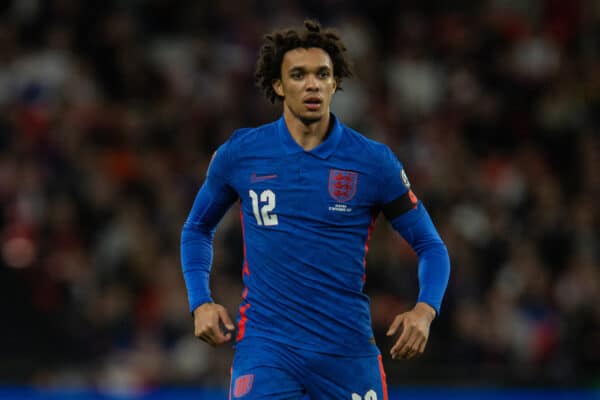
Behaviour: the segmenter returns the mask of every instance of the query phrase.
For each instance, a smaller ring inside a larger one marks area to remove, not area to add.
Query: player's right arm
[[[232,333],[223,333],[220,328],[221,322],[229,331],[234,329],[232,321],[224,307],[214,303],[210,292],[209,281],[213,255],[213,240],[215,231],[219,222],[238,196],[232,187],[228,184],[230,167],[228,152],[228,141],[215,152],[208,169],[207,176],[196,197],[194,203],[182,230],[180,246],[182,269],[187,291],[189,306],[194,318],[194,335],[214,346],[229,341]]]

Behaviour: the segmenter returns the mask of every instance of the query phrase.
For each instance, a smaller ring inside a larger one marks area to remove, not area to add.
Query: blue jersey
[[[191,309],[211,300],[208,286],[214,229],[228,208],[239,198],[244,241],[243,281],[245,285],[238,320],[237,342],[249,337],[265,338],[301,348],[333,354],[378,355],[372,332],[368,297],[363,291],[369,240],[377,215],[384,210],[396,229],[419,251],[418,244],[410,241],[425,238],[423,244],[436,255],[429,257],[429,276],[420,270],[421,290],[420,301],[426,301],[438,310],[448,278],[447,253],[424,208],[412,193],[401,163],[387,146],[369,139],[342,124],[332,115],[332,128],[323,142],[308,152],[292,139],[283,118],[258,128],[237,130],[216,152],[209,167],[206,180],[198,195],[182,234],[182,261]],[[425,235],[419,234],[417,239],[411,238],[419,225],[425,226]]]

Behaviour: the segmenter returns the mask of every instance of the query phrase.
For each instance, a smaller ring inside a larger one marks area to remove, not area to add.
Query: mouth
[[[319,109],[322,103],[321,99],[317,97],[310,97],[305,99],[304,99],[303,103],[308,110],[314,111]]]

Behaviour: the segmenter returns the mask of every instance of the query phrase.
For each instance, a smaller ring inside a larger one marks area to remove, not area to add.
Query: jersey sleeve
[[[237,194],[228,182],[231,169],[229,162],[229,145],[226,141],[214,154],[208,169],[207,176],[196,197],[191,210],[183,226],[180,245],[182,269],[187,290],[190,309],[192,311],[201,304],[212,301],[209,286],[209,277],[212,264],[213,252],[213,240],[216,227],[224,215],[237,198]]]
[[[381,158],[382,162],[382,170],[380,174],[382,181],[380,185],[381,190],[380,197],[380,201],[382,205],[388,204],[408,191],[410,185],[406,178],[406,182],[402,179],[407,175],[403,174],[403,166],[396,156],[387,145],[384,145],[383,150],[383,154]]]
[[[229,182],[233,164],[231,160],[232,156],[233,146],[230,139],[221,145],[213,154],[207,170],[207,176],[220,179],[225,185]]]
[[[418,213],[408,211],[418,210],[418,200],[412,191],[411,186],[406,173],[402,164],[388,146],[385,146],[383,158],[383,170],[380,175],[383,179],[379,186],[382,192],[380,195],[381,208],[386,218],[391,221],[402,215],[406,224],[416,221],[419,218]]]
[[[391,221],[393,227],[410,245],[416,253],[418,257],[419,302],[425,302],[435,309],[439,316],[443,296],[446,290],[450,274],[450,260],[446,246],[437,231],[428,213],[423,204],[419,203],[417,208],[397,217]]]
[[[449,280],[450,268],[450,261],[446,247],[438,233],[426,209],[413,192],[403,165],[386,145],[386,154],[384,158],[384,170],[382,174],[385,180],[381,185],[383,189],[382,200],[382,211],[393,227],[411,246],[418,256],[419,260],[418,270],[419,288],[419,294],[418,301],[427,303],[439,314],[442,301]]]

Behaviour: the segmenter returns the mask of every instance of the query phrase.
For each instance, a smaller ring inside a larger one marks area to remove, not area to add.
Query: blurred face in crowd
[[[284,113],[288,112],[307,125],[316,122],[329,115],[330,104],[332,97],[335,92],[337,84],[333,74],[333,64],[327,52],[320,48],[296,48],[285,53],[281,67],[281,79],[273,81],[273,88],[278,95],[284,98]]]

